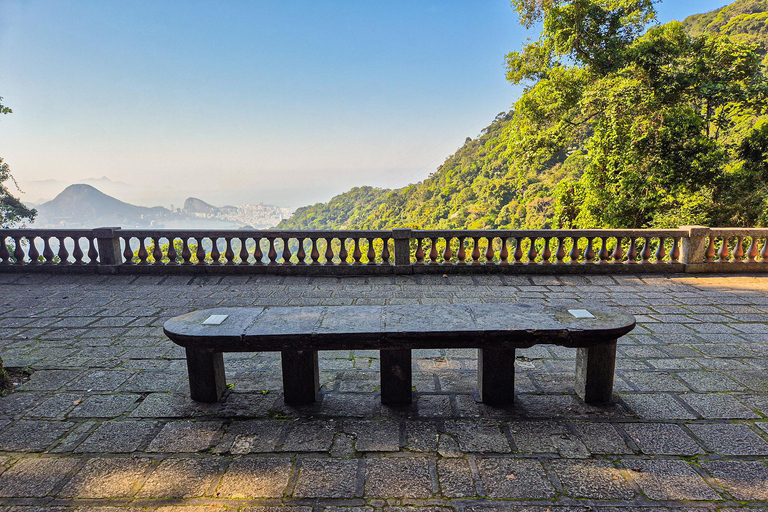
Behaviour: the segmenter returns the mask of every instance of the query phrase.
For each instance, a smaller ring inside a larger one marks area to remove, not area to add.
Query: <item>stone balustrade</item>
[[[0,272],[163,273],[262,273],[319,275],[324,274],[384,274],[502,272],[508,273],[596,273],[699,272],[762,272],[768,270],[768,228],[711,228],[700,226],[684,226],[676,229],[516,230],[412,230],[406,228],[372,231],[167,230],[106,228],[69,230],[65,229],[0,229]]]

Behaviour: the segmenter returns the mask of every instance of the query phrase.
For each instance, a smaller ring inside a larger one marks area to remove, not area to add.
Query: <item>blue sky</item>
[[[356,185],[395,187],[422,180],[470,136],[474,137],[500,112],[509,109],[521,92],[504,80],[504,54],[521,47],[526,37],[537,37],[520,27],[514,11],[505,0],[466,0],[372,1],[366,0],[209,2],[191,1],[4,1],[0,2],[0,94],[15,113],[0,119],[0,153],[10,165],[29,202],[51,197],[66,184],[101,175],[132,186],[121,188],[123,199],[143,204],[178,204],[191,194],[215,204],[268,203],[294,207],[327,199]],[[704,0],[694,2],[669,0],[657,6],[661,23],[719,7],[728,2]]]

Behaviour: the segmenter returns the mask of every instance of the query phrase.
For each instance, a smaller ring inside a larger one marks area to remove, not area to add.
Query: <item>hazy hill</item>
[[[169,218],[172,214],[168,209],[161,207],[144,207],[132,205],[105,194],[94,187],[86,184],[75,184],[66,188],[52,200],[38,206],[38,216],[34,225],[42,227],[50,226],[74,228],[79,227],[91,228],[101,226],[146,227],[153,226],[160,220]]]
[[[547,135],[532,133],[522,134],[512,111],[502,113],[476,138],[470,138],[433,173],[424,181],[394,190],[358,187],[333,198],[329,201],[297,209],[293,216],[277,225],[282,229],[316,229],[367,228],[378,229],[398,226],[445,229],[450,228],[552,228],[553,208],[553,191],[563,179],[577,179],[583,171],[580,147],[573,148],[568,155],[560,154],[536,168],[527,168],[513,159],[514,147]],[[738,0],[730,5],[709,13],[689,17],[683,24],[691,34],[716,33],[727,34],[737,40],[758,43],[768,50],[768,0]]]

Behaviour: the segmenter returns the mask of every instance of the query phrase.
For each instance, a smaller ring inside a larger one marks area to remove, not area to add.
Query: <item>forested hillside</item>
[[[662,26],[652,25],[655,14],[651,0],[562,0],[542,3],[534,0],[513,0],[523,24],[544,21],[540,39],[507,56],[509,81],[526,85],[525,93],[509,112],[502,112],[477,138],[469,140],[425,181],[392,191],[360,186],[327,202],[298,209],[293,217],[278,226],[287,229],[384,228],[403,226],[422,228],[666,227],[689,223],[716,225],[766,225],[768,221],[768,89],[763,62],[768,43],[766,39],[768,0],[740,0],[722,9]]]

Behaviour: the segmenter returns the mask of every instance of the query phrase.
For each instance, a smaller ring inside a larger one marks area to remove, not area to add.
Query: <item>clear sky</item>
[[[505,81],[504,55],[537,34],[524,31],[507,0],[429,0],[155,1],[32,1],[2,0],[0,4],[0,94],[15,113],[0,119],[0,151],[25,191],[24,200],[49,199],[66,184],[103,176],[127,184],[120,199],[148,205],[178,204],[191,194],[217,205],[263,202],[292,207],[325,200],[356,185],[396,187],[424,179],[470,136],[475,137],[498,113],[511,107],[521,91]],[[668,0],[657,6],[661,23],[725,5],[725,0]]]

